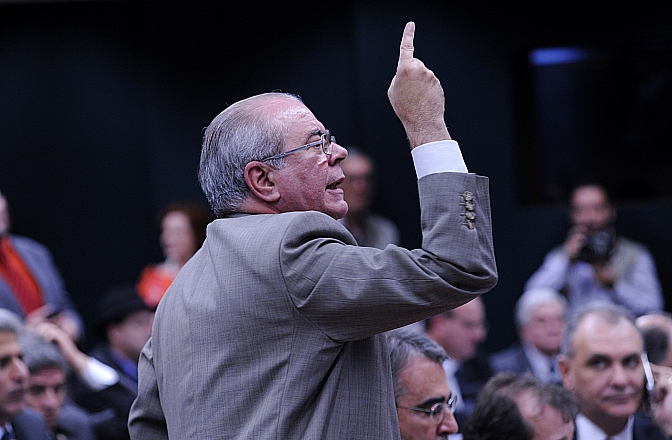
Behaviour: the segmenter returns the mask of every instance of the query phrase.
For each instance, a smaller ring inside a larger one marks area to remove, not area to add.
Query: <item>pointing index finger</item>
[[[398,63],[398,68],[403,64],[410,62],[413,58],[414,50],[413,42],[414,38],[415,27],[415,23],[411,21],[406,24],[403,34],[400,49],[400,53]]]

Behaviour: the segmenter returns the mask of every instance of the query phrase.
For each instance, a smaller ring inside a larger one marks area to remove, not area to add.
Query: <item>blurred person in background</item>
[[[550,251],[546,256],[541,266],[527,281],[525,290],[544,287],[553,289],[565,294],[568,300],[568,314],[585,304],[595,301],[605,301],[624,306],[636,316],[663,309],[663,298],[653,257],[644,245],[617,234],[614,226],[616,212],[603,185],[589,181],[578,184],[570,194],[569,217],[572,225],[563,244]]]
[[[426,322],[426,332],[428,336],[439,344],[448,354],[448,358],[443,363],[449,385],[453,393],[458,397],[457,408],[455,414],[458,424],[462,424],[473,410],[478,393],[493,373],[486,356],[479,349],[480,344],[486,339],[488,327],[484,301],[479,296],[468,303],[430,318]]]
[[[93,426],[86,411],[76,405],[67,396],[67,379],[70,369],[65,359],[57,346],[42,339],[37,334],[25,333],[18,339],[24,352],[24,361],[29,370],[28,387],[26,398],[27,405],[41,413],[48,428],[54,440],[95,440]]]
[[[28,369],[23,361],[23,351],[19,343],[19,337],[23,331],[22,324],[19,317],[10,311],[0,308],[0,440],[49,440],[47,428],[40,414],[26,405],[26,394],[28,390]]]
[[[79,341],[83,333],[83,326],[81,318],[70,298],[61,275],[48,249],[43,245],[30,238],[10,233],[10,211],[7,199],[0,192],[0,307],[6,309],[23,318],[28,324],[33,325],[46,321],[54,322],[70,335],[75,341]]]
[[[375,171],[374,163],[372,158],[356,147],[348,147],[348,157],[342,161],[341,165],[345,178],[341,186],[344,198],[348,205],[347,215],[339,220],[351,233],[359,245],[383,249],[389,244],[400,245],[399,228],[389,219],[371,211],[370,207],[376,190]]]
[[[176,201],[166,206],[162,211],[159,217],[160,243],[165,260],[160,263],[147,265],[141,272],[137,286],[138,293],[149,307],[155,308],[179,271],[200,247],[205,239],[207,225],[212,219],[207,209],[199,202],[187,200],[189,201]]]
[[[544,382],[561,383],[557,362],[557,356],[560,351],[565,325],[566,299],[560,294],[552,289],[541,288],[527,291],[523,293],[516,303],[515,316],[517,331],[520,340],[504,350],[494,353],[490,357],[490,364],[495,372],[509,372],[519,376],[529,372]]]

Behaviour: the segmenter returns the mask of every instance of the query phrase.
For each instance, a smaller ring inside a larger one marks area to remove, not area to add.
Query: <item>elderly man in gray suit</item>
[[[139,368],[139,394],[131,410],[129,425],[132,439],[373,439],[398,439],[400,434],[384,332],[454,308],[493,288],[497,278],[492,239],[487,178],[468,173],[457,143],[451,140],[444,119],[445,98],[437,77],[412,55],[415,26],[411,21],[404,30],[397,71],[387,94],[407,133],[418,176],[423,235],[423,248],[411,251],[392,245],[383,250],[357,246],[353,236],[337,220],[348,211],[339,185],[343,179],[340,163],[348,154],[297,97],[277,92],[255,96],[231,105],[213,120],[205,132],[198,179],[218,219],[208,226],[206,242],[181,271],[158,306],[152,336],[142,353]]]

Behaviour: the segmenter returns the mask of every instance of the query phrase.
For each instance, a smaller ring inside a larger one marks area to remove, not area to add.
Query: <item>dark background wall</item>
[[[51,248],[73,298],[90,325],[96,298],[108,287],[135,280],[144,264],[162,259],[153,223],[159,208],[172,199],[190,197],[203,199],[196,177],[202,129],[228,104],[257,93],[279,89],[300,94],[319,119],[335,132],[342,145],[357,145],[370,151],[380,167],[377,209],[401,225],[403,245],[414,248],[420,244],[419,215],[414,173],[403,130],[387,102],[386,91],[395,69],[401,33],[406,20],[416,21],[416,55],[439,76],[447,96],[446,117],[452,136],[460,142],[469,170],[490,177],[500,283],[485,299],[492,331],[487,345],[498,349],[515,338],[511,311],[527,277],[536,269],[548,249],[563,240],[567,226],[563,204],[538,196],[549,173],[543,167],[573,159],[577,143],[586,134],[581,130],[565,130],[559,123],[561,141],[548,145],[539,134],[539,114],[549,115],[533,105],[538,84],[525,56],[536,47],[575,46],[640,53],[651,47],[668,54],[672,45],[672,4],[668,2],[567,2],[553,6],[531,1],[494,5],[489,2],[369,1],[272,3],[253,0],[245,2],[159,1],[0,2],[0,189],[12,203],[15,232],[33,237]],[[627,162],[658,176],[653,186],[633,183],[635,195],[618,201],[618,227],[623,233],[648,245],[655,257],[670,308],[672,304],[672,199],[668,191],[670,179],[670,136],[624,151]],[[600,105],[575,102],[560,116],[581,115],[587,126],[619,127],[602,114]],[[609,149],[614,140],[602,143],[599,157],[579,157],[576,169],[595,169],[608,176],[618,173]],[[651,130],[671,124],[665,118]]]

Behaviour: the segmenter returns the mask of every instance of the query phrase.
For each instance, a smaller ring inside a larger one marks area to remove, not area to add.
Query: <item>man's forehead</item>
[[[599,316],[594,315],[586,317],[582,320],[577,329],[574,336],[574,343],[576,350],[586,356],[601,355],[608,357],[612,357],[616,355],[626,356],[632,353],[642,354],[643,350],[643,346],[641,337],[636,327],[624,317],[616,322],[608,322]]]
[[[17,337],[14,333],[8,331],[4,331],[0,330],[0,356],[4,355],[13,354],[20,352],[20,348]]]

